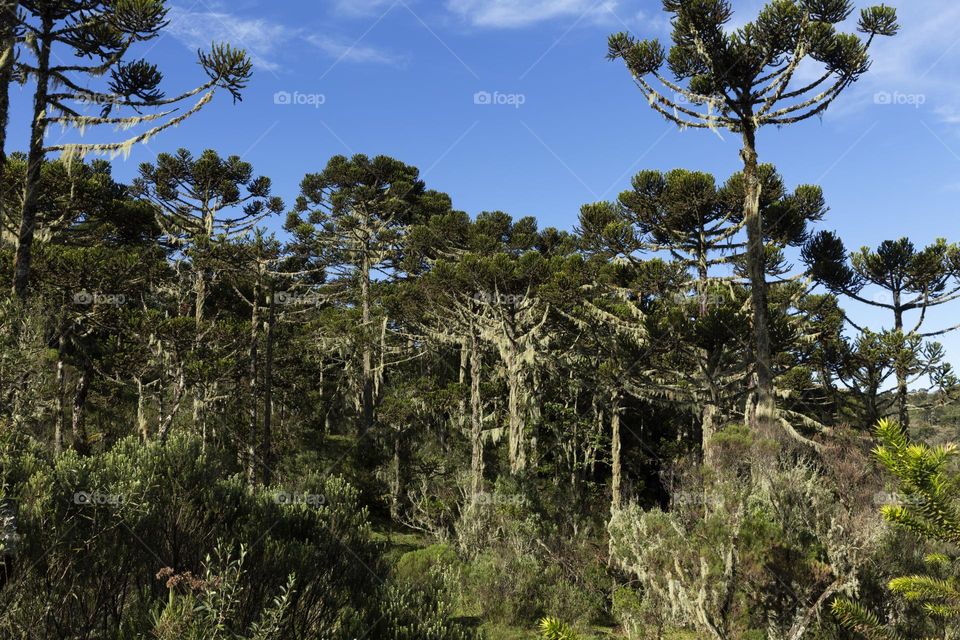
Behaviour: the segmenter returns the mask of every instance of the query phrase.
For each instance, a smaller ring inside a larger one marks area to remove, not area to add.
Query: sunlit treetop
[[[861,10],[856,33],[844,33],[840,27],[855,11],[852,0],[775,0],[767,4],[754,20],[737,29],[727,28],[734,14],[729,0],[663,0],[663,9],[672,15],[672,44],[668,53],[658,40],[639,40],[624,31],[609,37],[609,59],[622,59],[652,107],[673,122],[685,127],[728,129],[741,132],[746,125],[755,130],[766,124],[781,125],[801,121],[822,113],[840,93],[870,68],[869,48],[876,36],[894,36],[899,30],[895,8],[881,5]],[[797,70],[806,59],[820,66],[820,76],[804,85],[796,81]],[[662,70],[666,64],[672,79]]]

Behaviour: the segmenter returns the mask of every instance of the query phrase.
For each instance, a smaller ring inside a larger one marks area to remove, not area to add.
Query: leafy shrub
[[[689,482],[679,488],[671,511],[647,510],[632,506],[615,513],[609,525],[611,554],[617,565],[639,581],[643,596],[642,621],[656,629],[675,627],[691,629],[706,637],[746,637],[760,629],[772,637],[801,637],[816,627],[819,612],[832,596],[857,588],[860,576],[876,545],[876,524],[862,504],[850,504],[823,480],[822,471],[810,461],[749,462],[747,455],[747,473],[722,475],[705,485]]]
[[[295,579],[291,574],[289,581],[245,633],[232,625],[239,616],[236,608],[239,601],[239,591],[247,587],[243,584],[245,548],[241,546],[238,559],[232,560],[221,546],[217,548],[216,564],[207,556],[203,577],[195,577],[190,573],[177,574],[169,567],[158,573],[158,578],[165,578],[169,596],[166,606],[154,616],[153,636],[159,640],[281,640],[282,623],[290,605]]]
[[[251,489],[233,469],[234,459],[214,452],[204,452],[198,439],[182,436],[163,445],[143,445],[133,439],[123,440],[109,451],[86,458],[69,451],[53,461],[30,446],[4,459],[4,474],[18,508],[18,568],[0,595],[0,635],[14,637],[27,628],[44,638],[137,636],[151,625],[156,602],[167,600],[167,592],[154,576],[165,566],[180,574],[204,575],[206,559],[221,539],[229,553],[237,556],[240,545],[245,545],[243,574],[237,577],[234,629],[251,629],[263,610],[270,610],[279,592],[289,596],[282,628],[283,638],[354,638],[376,620],[375,594],[378,580],[369,567],[376,567],[379,559],[370,537],[366,511],[359,506],[357,492],[340,479],[307,477],[294,490],[323,498],[313,501],[286,501],[277,498],[290,489]],[[298,589],[285,593],[291,573],[298,574]]]
[[[386,587],[381,597],[381,604],[383,616],[382,629],[377,636],[386,640],[481,640],[483,636],[481,632],[454,621],[454,607],[446,594],[433,590],[426,589],[408,588],[393,584]]]

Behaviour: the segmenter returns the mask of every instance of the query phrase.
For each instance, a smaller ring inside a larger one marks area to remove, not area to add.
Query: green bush
[[[396,580],[412,584],[422,584],[425,580],[429,580],[435,570],[459,564],[459,560],[454,549],[448,545],[442,544],[436,544],[425,548],[405,553],[401,556],[392,569],[392,575]]]
[[[436,590],[412,588],[391,584],[386,587],[381,597],[381,604],[383,616],[380,632],[373,636],[387,640],[482,640],[483,636],[481,631],[469,627],[454,620],[455,608],[446,594]]]
[[[169,595],[157,575],[163,569],[203,576],[207,557],[222,539],[228,553],[235,556],[245,546],[244,570],[236,594],[232,628],[249,630],[287,585],[290,574],[299,576],[283,622],[283,638],[352,638],[376,619],[373,598],[379,581],[369,567],[378,567],[378,555],[370,538],[366,512],[353,489],[339,478],[306,478],[292,490],[315,499],[288,500],[277,497],[291,495],[291,489],[250,489],[235,471],[231,457],[203,451],[199,440],[186,437],[171,440],[166,446],[144,445],[130,438],[104,453],[85,458],[71,451],[52,461],[33,446],[4,456],[3,474],[18,512],[17,569],[0,595],[0,637],[19,637],[25,628],[41,637],[78,638],[137,636],[152,626],[151,614]]]

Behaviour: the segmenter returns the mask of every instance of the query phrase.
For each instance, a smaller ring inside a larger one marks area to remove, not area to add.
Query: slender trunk
[[[620,407],[621,399],[619,393],[613,392],[611,399],[611,441],[612,491],[611,514],[618,512],[622,505],[622,462],[621,458]]]
[[[65,429],[65,407],[64,399],[66,391],[65,366],[64,357],[66,339],[62,332],[58,342],[58,354],[56,380],[57,386],[56,409],[56,417],[54,437],[54,451],[55,455],[59,455],[62,451],[63,445],[63,436]]]
[[[264,485],[269,485],[272,480],[272,421],[273,401],[272,397],[274,332],[275,318],[275,306],[272,285],[268,309],[265,361],[264,365],[263,414],[263,431],[261,443],[261,459]]]
[[[775,415],[774,389],[768,315],[765,248],[760,210],[761,185],[754,129],[747,127],[743,133],[743,147],[741,154],[744,166],[744,182],[745,190],[744,215],[748,238],[747,257],[749,268],[753,314],[754,354],[757,387],[756,392],[755,425],[772,434]]]
[[[470,352],[470,338],[465,338],[460,346],[460,361],[458,381],[462,389],[466,383],[469,372]],[[467,413],[467,399],[466,394],[461,394],[458,406],[457,427],[462,434],[466,431]]]
[[[9,123],[9,88],[12,81],[16,51],[16,28],[18,24],[18,16],[19,2],[8,0],[0,0],[0,184],[5,188],[6,183],[3,178],[6,161],[6,130]]]
[[[708,260],[706,244],[705,230],[702,226],[700,232],[697,269],[698,271],[698,290],[700,315],[705,316],[708,310],[708,297],[709,281]]]
[[[703,407],[701,414],[701,444],[703,463],[705,468],[712,469],[714,465],[713,445],[712,441],[716,433],[716,420],[718,412],[717,405],[711,401],[707,401]]]
[[[897,387],[897,402],[899,421],[904,428],[909,428],[909,419],[908,404],[909,396],[908,391],[907,370],[900,364],[903,359],[898,357],[896,369]],[[901,340],[905,339],[903,332],[904,326],[903,315],[903,311],[901,307],[901,295],[900,291],[894,291],[894,300],[895,330],[899,332]]]
[[[30,276],[32,257],[32,248],[36,226],[41,170],[45,155],[43,146],[46,129],[46,111],[50,78],[51,39],[49,35],[53,28],[53,20],[48,16],[43,16],[37,64],[38,69],[34,99],[32,122],[23,199],[21,209],[21,218],[15,257],[13,287],[15,295],[22,300],[26,299]]]
[[[195,303],[194,309],[195,329],[194,350],[200,352],[206,320],[206,310],[208,294],[208,274],[204,266],[201,254],[209,252],[215,225],[215,211],[207,201],[202,204],[203,218],[203,234],[194,245],[195,253],[192,266],[194,271],[195,279],[194,285]],[[199,428],[201,434],[203,451],[206,452],[207,438],[206,411],[206,399],[214,394],[208,387],[206,380],[202,379],[193,387],[193,429]]]
[[[483,478],[484,466],[482,432],[482,414],[481,379],[482,357],[476,336],[472,334],[470,342],[471,413],[471,492],[474,499],[483,492]]]
[[[88,436],[86,428],[85,419],[86,403],[89,391],[91,372],[88,367],[84,367],[81,372],[74,395],[72,419],[72,429],[73,445],[75,449],[81,452],[86,452],[88,447]]]
[[[185,390],[185,376],[182,367],[178,374],[169,412],[164,416],[161,407],[161,414],[162,418],[158,430],[158,440],[164,445],[168,439],[171,426],[178,410]]]
[[[519,359],[515,345],[510,344],[506,363],[509,393],[508,402],[508,423],[509,427],[508,438],[509,456],[511,471],[514,475],[520,473],[525,468],[526,460],[524,441],[524,431],[521,396],[521,379]]]
[[[401,451],[403,434],[399,428],[395,428],[393,434],[393,454],[391,464],[391,475],[390,484],[391,504],[390,508],[392,521],[396,522],[399,521],[401,500],[403,489],[402,466],[402,460],[403,456]]]
[[[361,432],[364,433],[373,426],[373,403],[374,397],[372,365],[373,355],[371,345],[371,296],[370,292],[371,284],[370,280],[371,269],[369,256],[365,254],[362,261],[361,276],[361,296],[363,336],[362,365]]]
[[[257,470],[257,458],[258,442],[260,434],[259,411],[258,369],[260,332],[259,303],[261,292],[260,276],[258,273],[252,296],[251,327],[248,370],[249,384],[249,399],[250,407],[247,460],[247,480],[250,485],[254,485],[258,477]]]
[[[137,389],[137,418],[138,430],[140,434],[141,440],[144,444],[149,443],[149,426],[146,413],[146,400],[144,387],[142,378],[138,376],[135,381]]]

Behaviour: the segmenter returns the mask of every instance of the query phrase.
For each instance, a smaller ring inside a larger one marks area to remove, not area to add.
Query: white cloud
[[[363,43],[335,36],[305,34],[303,30],[290,27],[263,19],[248,19],[229,13],[216,5],[214,11],[192,11],[173,6],[169,13],[168,33],[191,49],[208,49],[212,42],[227,42],[236,47],[245,49],[256,67],[273,73],[282,67],[277,61],[280,54],[304,41],[315,47],[331,58],[340,61],[403,66],[409,62],[409,58]],[[388,0],[364,0],[353,4],[371,6],[383,4]]]
[[[561,18],[572,18],[578,20],[613,22],[618,21],[615,15],[620,8],[619,0],[448,0],[447,9],[475,26],[498,28],[516,28],[529,26],[541,22]]]
[[[960,125],[960,85],[955,81],[960,68],[960,35],[955,27],[960,20],[960,6],[953,0],[924,0],[924,2],[897,3],[901,32],[893,38],[878,38],[872,44],[870,54],[873,61],[872,67],[831,112],[836,117],[858,113],[865,108],[875,108],[874,96],[879,93],[903,96],[910,102],[905,108],[919,101],[918,114],[933,113],[946,125]]]
[[[310,35],[305,38],[307,42],[321,50],[330,57],[340,61],[383,64],[398,66],[403,66],[409,62],[408,56],[399,55],[368,45],[339,38],[328,36]]]
[[[273,59],[276,50],[293,36],[288,27],[261,19],[247,19],[223,12],[215,11],[192,11],[172,6],[168,15],[169,23],[166,29],[174,37],[192,49],[208,49],[213,42],[228,42],[235,47],[245,49],[256,67],[274,72],[280,67]]]

